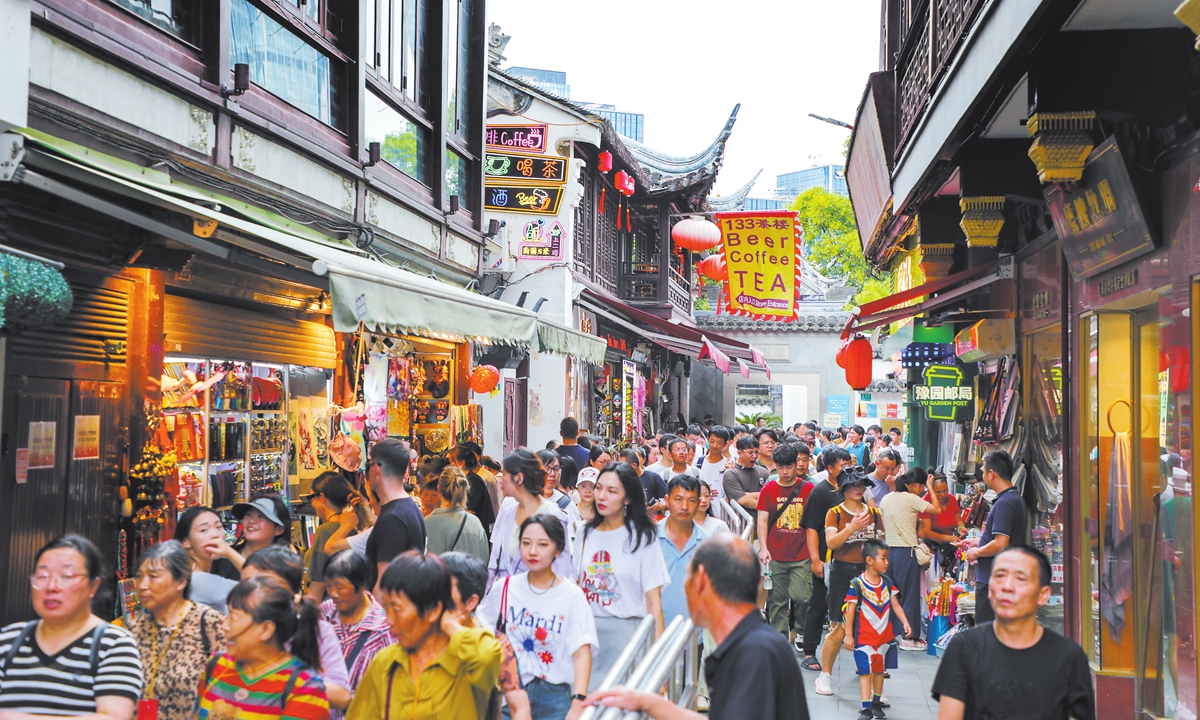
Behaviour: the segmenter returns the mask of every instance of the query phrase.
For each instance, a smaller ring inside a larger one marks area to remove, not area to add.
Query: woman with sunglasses
[[[159,720],[187,720],[195,716],[196,688],[205,666],[213,652],[225,649],[224,616],[212,608],[189,600],[192,572],[192,559],[179,541],[171,540],[153,546],[142,554],[137,563],[136,587],[143,613],[128,629],[136,639],[146,675],[145,688],[139,703],[139,718],[155,718]]]
[[[93,543],[78,535],[64,535],[41,547],[35,558],[34,571],[29,580],[32,590],[32,605],[40,620],[13,623],[0,630],[0,660],[3,664],[3,681],[0,685],[0,717],[42,715],[59,717],[90,714],[104,720],[132,720],[143,685],[143,668],[135,639],[126,630],[103,621],[90,610],[101,583],[101,558]]]
[[[324,570],[329,558],[325,551],[325,545],[341,526],[339,518],[344,513],[354,514],[354,508],[349,504],[355,493],[354,489],[346,479],[336,472],[328,471],[320,474],[312,483],[311,493],[307,496],[321,523],[316,529],[311,546],[305,556],[305,564],[310,584],[307,596],[318,605],[324,600],[326,581]],[[356,524],[359,518],[355,515]]]
[[[231,592],[228,601],[230,611],[225,624],[226,650],[209,661],[201,678],[196,720],[233,720],[237,718],[287,718],[297,720],[328,720],[329,705],[321,678],[313,667],[319,663],[316,616],[301,611],[299,605],[306,602],[275,576],[262,575],[240,582]]]

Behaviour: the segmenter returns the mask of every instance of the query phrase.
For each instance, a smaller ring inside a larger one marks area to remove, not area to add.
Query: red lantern
[[[627,176],[624,189],[624,193],[627,197],[631,197],[634,195],[636,187],[636,183],[632,176]]]
[[[849,340],[845,340],[840,346],[835,356],[835,361],[837,366],[844,369],[846,366],[846,356],[849,344]]]
[[[698,269],[701,275],[709,279],[719,281],[728,281],[728,269],[724,258],[718,254],[704,258],[698,265]]]
[[[500,374],[496,367],[489,365],[479,365],[474,368],[469,379],[469,384],[472,390],[477,393],[489,393],[497,387],[500,379]]]
[[[619,170],[614,175],[614,187],[621,195],[629,195],[626,191],[628,185],[631,180],[630,176],[624,170]]]
[[[1188,392],[1190,388],[1190,351],[1188,347],[1183,345],[1173,345],[1169,356],[1170,360],[1170,384],[1172,392],[1176,394],[1183,394]]]
[[[847,347],[845,359],[846,378],[849,385],[856,390],[864,390],[870,385],[872,378],[873,350],[869,340],[860,336],[851,341]]]
[[[694,216],[679,221],[671,230],[671,236],[677,249],[685,249],[692,252],[702,252],[716,247],[721,242],[721,232],[719,227],[710,221]]]
[[[612,170],[613,164],[613,158],[611,152],[607,151],[603,151],[598,154],[597,165],[597,171],[605,175]]]
[[[1160,351],[1159,364],[1159,372],[1166,372],[1171,366],[1171,357],[1166,351]]]

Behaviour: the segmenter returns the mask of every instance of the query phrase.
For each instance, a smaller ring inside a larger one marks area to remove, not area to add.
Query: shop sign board
[[[556,220],[552,222],[540,218],[526,223],[522,232],[522,238],[518,250],[518,259],[525,260],[537,260],[556,261],[563,259],[563,244],[565,236],[565,232],[560,222]]]
[[[1142,199],[1114,136],[1105,141],[1092,152],[1086,162],[1081,181],[1069,190],[1062,184],[1051,185],[1044,192],[1066,261],[1075,279],[1088,278],[1153,250],[1157,245],[1155,235],[1148,221]]]
[[[486,126],[485,140],[487,149],[514,150],[531,153],[544,153],[547,146],[547,124],[525,124],[490,124]]]
[[[722,252],[728,268],[728,286],[729,309],[732,314],[765,320],[792,321],[796,317],[801,290],[801,232],[796,213],[792,211],[717,213],[714,218],[722,233]]]
[[[956,365],[933,364],[923,370],[924,385],[913,386],[913,400],[925,409],[926,416],[930,421],[955,422],[968,414],[962,411],[974,403],[974,389],[972,384],[963,384],[964,376],[961,368]]]
[[[546,185],[539,185],[525,186],[506,186],[486,187],[485,198],[485,209],[504,212],[549,215],[557,215],[564,193],[564,186]]]
[[[511,153],[499,153],[487,152],[484,166],[485,182],[489,186],[509,181],[520,182],[565,183],[568,176],[568,159],[560,156],[540,156]]]
[[[835,428],[842,425],[849,425],[850,421],[849,410],[850,412],[850,396],[847,394],[830,394],[827,399],[827,410],[825,426],[828,429]],[[835,415],[840,419],[830,422],[829,416]]]

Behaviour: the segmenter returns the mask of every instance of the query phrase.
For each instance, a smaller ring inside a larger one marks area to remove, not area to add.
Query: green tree
[[[798,212],[803,234],[805,260],[810,263],[824,276],[837,280],[858,291],[851,304],[858,304],[885,296],[891,292],[890,279],[878,277],[864,258],[851,204],[848,198],[815,186],[798,196],[791,208]]]

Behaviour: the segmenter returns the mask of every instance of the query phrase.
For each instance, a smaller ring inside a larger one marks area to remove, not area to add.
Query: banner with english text
[[[760,211],[750,212],[718,213],[713,219],[722,232],[722,252],[728,268],[727,300],[730,313],[764,320],[789,321],[796,319],[801,291],[801,229],[795,211]]]

